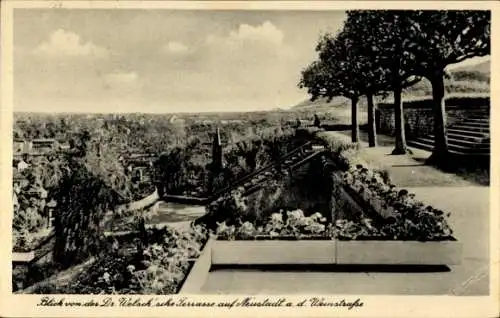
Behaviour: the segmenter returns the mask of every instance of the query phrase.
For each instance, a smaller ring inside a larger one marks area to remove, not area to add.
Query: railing
[[[157,201],[160,199],[157,188],[156,190],[151,194],[139,200],[131,202],[121,205],[117,208],[122,209],[123,209],[127,211],[134,211],[143,209],[148,207],[152,205]]]
[[[228,186],[218,191],[213,194],[208,198],[207,203],[214,201],[222,195],[243,184],[251,179],[257,175],[265,171],[278,166],[281,162],[286,160],[307,147],[312,146],[312,142],[309,141],[302,145],[289,152],[282,157],[280,157],[279,162],[274,162],[258,169],[233,182]]]

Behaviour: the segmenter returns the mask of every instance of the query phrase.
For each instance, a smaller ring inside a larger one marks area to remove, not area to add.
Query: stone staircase
[[[447,130],[449,153],[457,155],[490,157],[490,118],[489,107],[479,107],[476,109],[470,110],[466,118],[450,125]],[[408,141],[408,146],[425,150],[432,151],[434,147],[434,135],[431,134]]]

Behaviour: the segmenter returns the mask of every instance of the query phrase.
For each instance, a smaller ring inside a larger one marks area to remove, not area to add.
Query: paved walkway
[[[394,183],[400,187],[404,187],[415,194],[418,199],[435,207],[451,213],[450,224],[454,230],[454,235],[463,245],[463,254],[462,263],[457,266],[451,266],[449,272],[407,273],[393,273],[371,272],[359,273],[329,272],[324,270],[307,272],[228,269],[212,271],[202,289],[202,293],[287,294],[291,293],[356,294],[394,294],[433,295],[437,294],[460,295],[484,295],[489,293],[489,187],[481,186],[467,181],[457,175],[445,173],[434,168],[422,165],[421,160],[430,154],[416,149],[413,156],[391,156],[392,145],[377,148],[363,149],[362,156],[375,165],[387,169]]]

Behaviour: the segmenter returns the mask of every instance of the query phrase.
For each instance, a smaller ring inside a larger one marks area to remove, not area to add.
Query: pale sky
[[[297,88],[301,70],[316,58],[315,47],[320,34],[326,31],[334,32],[341,28],[345,15],[342,11],[319,12],[254,11],[106,10],[90,10],[16,9],[14,16],[14,111],[72,112],[183,112],[261,110],[292,106],[307,98],[306,92]]]

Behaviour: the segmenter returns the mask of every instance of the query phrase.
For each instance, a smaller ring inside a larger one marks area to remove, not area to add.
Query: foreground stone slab
[[[336,260],[337,264],[386,265],[457,265],[461,263],[462,253],[462,244],[456,241],[432,241],[428,242],[408,241],[377,241],[337,241],[337,249]]]
[[[195,260],[193,265],[181,287],[178,293],[181,294],[189,294],[198,293],[207,280],[210,269],[212,265],[211,254],[213,241],[209,240],[206,244],[199,257]]]
[[[244,240],[229,241],[215,240],[212,245],[212,264],[217,265],[228,265],[232,264],[239,265],[290,264],[335,264],[335,252],[336,250],[335,241],[331,240],[292,240],[288,241],[280,240],[258,240],[254,241]]]

